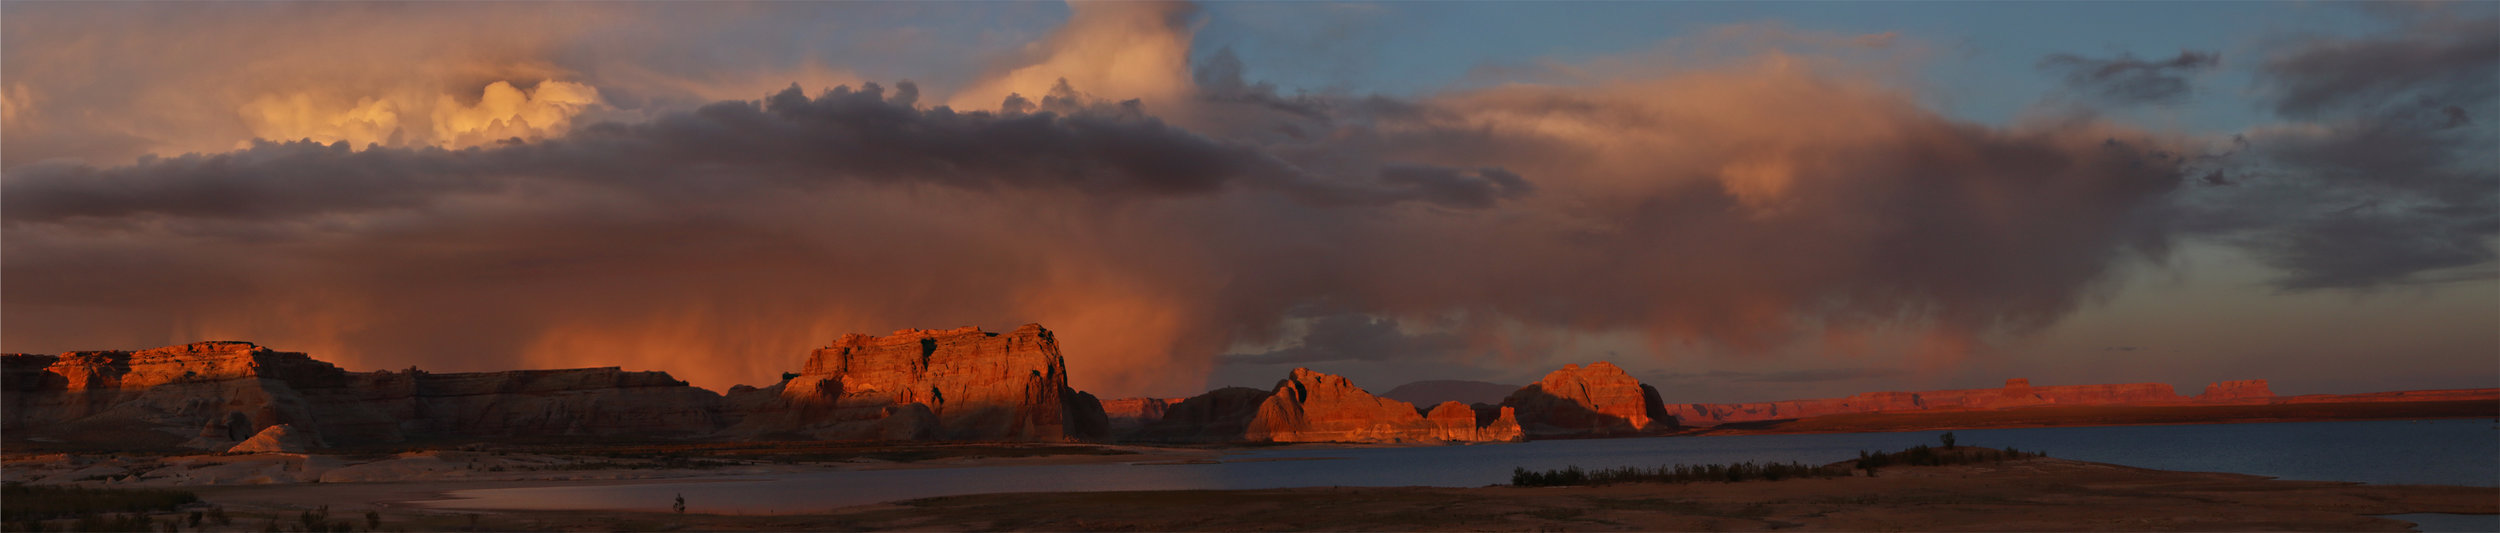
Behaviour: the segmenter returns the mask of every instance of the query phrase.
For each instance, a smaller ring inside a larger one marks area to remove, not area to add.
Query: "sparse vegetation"
[[[1512,486],[1526,486],[1600,485],[1622,483],[1669,483],[1771,481],[1784,479],[1814,477],[1846,477],[1851,474],[1849,468],[1837,466],[1810,466],[1799,463],[1745,463],[1690,465],[1679,464],[1654,468],[1628,467],[1593,470],[1584,470],[1576,466],[1550,471],[1530,471],[1523,468],[1514,469]]]
[[[0,521],[14,522],[72,518],[106,520],[101,515],[107,513],[144,513],[176,510],[180,506],[199,502],[195,494],[185,491],[157,489],[102,489],[50,486],[38,486],[10,483],[0,488]],[[146,530],[150,524],[141,524],[138,528],[116,530]],[[137,515],[137,520],[147,520],[144,515]]]
[[[1849,477],[1853,470],[1866,470],[1871,477],[1877,468],[1896,465],[1934,466],[2004,461],[2010,459],[2045,457],[2045,453],[2023,452],[2010,447],[2004,449],[1970,448],[1936,448],[1920,445],[1899,452],[1885,453],[1860,452],[1859,459],[1814,467],[1800,463],[1752,463],[1693,465],[1678,464],[1653,468],[1629,467],[1589,470],[1571,466],[1557,470],[1533,471],[1515,467],[1511,484],[1524,487],[1549,486],[1599,485],[1623,483],[1670,483],[1776,481],[1784,479]]]
[[[1922,444],[1900,452],[1884,453],[1871,453],[1861,450],[1859,459],[1851,466],[1857,469],[1867,471],[1871,477],[1878,468],[1896,465],[1925,466],[1935,466],[1992,462],[2002,462],[2009,459],[2021,459],[2047,456],[2046,452],[2024,452],[2012,447],[2000,449],[1955,447],[1951,448],[1931,448]]]

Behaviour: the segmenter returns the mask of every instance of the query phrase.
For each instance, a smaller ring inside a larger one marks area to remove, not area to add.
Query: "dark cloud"
[[[1742,353],[1779,352],[1819,333],[1876,337],[1940,359],[1984,352],[1990,339],[2039,330],[2090,302],[2130,260],[2166,253],[2174,192],[2198,170],[2171,138],[2085,118],[2001,127],[1955,121],[1876,81],[1785,57],[1575,85],[1516,84],[1418,97],[1280,93],[1212,60],[1180,102],[1098,101],[1067,87],[1000,100],[997,112],[923,106],[913,86],[780,94],[577,128],[563,137],[456,150],[279,143],[116,166],[12,166],[0,192],[10,347],[49,351],[233,337],[333,355],[358,368],[618,365],[669,370],[704,385],[768,382],[811,347],[846,332],[1040,322],[1060,331],[1078,384],[1114,394],[1192,394],[1204,389],[1177,377],[1266,363],[1443,361],[1456,368],[1564,353],[1551,338],[1614,335]],[[1237,345],[1287,348],[1225,358]]]
[[[2293,41],[2267,59],[2259,71],[2277,113],[2293,123],[2254,130],[2245,136],[2245,146],[2222,158],[2210,181],[2235,185],[2189,199],[2187,230],[2222,234],[2285,273],[2275,283],[2286,290],[2352,288],[2483,277],[2457,275],[2455,271],[2492,263],[2500,254],[2489,243],[2500,234],[2500,161],[2492,157],[2500,137],[2492,126],[2475,122],[2472,116],[2500,111],[2500,35],[2489,31],[2500,18],[2454,19],[2421,17],[2385,34],[2353,38],[2315,38]]]
[[[2273,106],[2277,112],[2292,118],[2313,118],[2346,111],[2371,110],[2398,103],[2428,102],[2440,105],[2458,105],[2487,102],[2495,96],[2493,79],[2500,76],[2500,32],[2491,31],[2500,19],[2485,17],[2452,18],[2416,18],[2394,32],[2362,38],[2314,37],[2266,60],[2259,70],[2275,94]]]
[[[757,187],[801,187],[828,180],[931,183],[973,189],[996,187],[1060,187],[1113,196],[1212,193],[1229,185],[1271,191],[1324,205],[1379,205],[1415,201],[1459,208],[1481,208],[1528,191],[1525,181],[1502,169],[1458,169],[1419,165],[1388,165],[1375,180],[1346,180],[1314,175],[1257,149],[1198,136],[1123,106],[1088,104],[1064,84],[1032,112],[959,112],[943,107],[917,108],[917,87],[904,82],[890,95],[877,85],[837,88],[811,99],[794,86],[762,101],[717,103],[644,123],[593,125],[559,140],[459,150],[433,148],[352,150],[347,144],[267,143],[236,152],[150,159],[131,166],[44,165],[15,170],[6,185],[5,212],[9,223],[46,222],[69,218],[147,215],[217,218],[258,218],[413,207],[448,195],[490,192],[531,180],[554,180],[643,194],[699,197],[722,190],[745,192]]]
[[[1195,68],[1193,77],[1202,99],[1211,102],[1251,105],[1309,120],[1327,120],[1329,103],[1326,99],[1310,95],[1288,96],[1281,95],[1275,86],[1268,83],[1247,81],[1244,76],[1244,67],[1238,56],[1229,48],[1224,48]]]
[[[1338,361],[1430,360],[1456,358],[1468,345],[1458,336],[1448,333],[1409,334],[1400,330],[1399,321],[1358,314],[1341,314],[1315,318],[1309,323],[1308,328],[1295,345],[1260,353],[1225,355],[1222,362],[1234,365],[1300,365]]]
[[[2062,53],[2049,55],[2038,64],[2041,69],[2063,73],[2067,84],[2074,89],[2108,102],[2131,104],[2175,104],[2183,101],[2192,93],[2189,77],[2199,72],[2219,66],[2221,57],[2213,52],[2182,51],[2169,60],[2146,60],[2124,53],[2107,60]]]

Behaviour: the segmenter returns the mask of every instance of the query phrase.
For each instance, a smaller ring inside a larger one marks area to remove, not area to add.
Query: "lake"
[[[751,514],[812,512],[853,505],[936,496],[1004,492],[1237,489],[1325,486],[1479,486],[1508,483],[1513,468],[1543,469],[1749,462],[1826,463],[1855,458],[1859,451],[1895,450],[1938,441],[1939,430],[1927,432],[1555,440],[1522,443],[1423,447],[1266,450],[1227,456],[1222,464],[1171,465],[1097,464],[823,472],[777,476],[771,479],[715,479],[628,485],[588,485],[454,491],[454,499],[424,503],[435,507],[469,509],[667,509],[675,495],[684,494],[690,512]],[[2489,419],[2415,420],[1955,430],[1959,445],[2044,451],[2055,457],[2167,470],[2233,472],[2291,479],[2500,487],[2500,429]]]

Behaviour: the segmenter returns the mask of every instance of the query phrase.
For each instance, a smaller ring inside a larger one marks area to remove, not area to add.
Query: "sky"
[[[1185,396],[1223,385],[1266,387],[1296,366],[1345,375],[1375,391],[1426,378],[1526,383],[1565,363],[1616,362],[1675,402],[1754,401],[2000,384],[2169,383],[2188,394],[2215,380],[2268,379],[2284,394],[2500,386],[2500,3],[2114,2],[673,3],[5,3],[0,14],[0,351],[49,353],[243,339],[361,369],[485,370],[606,366],[666,371],[706,388],[769,383],[841,334],[976,325],[995,332],[1037,322],[1058,333],[1074,385],[1105,397]]]

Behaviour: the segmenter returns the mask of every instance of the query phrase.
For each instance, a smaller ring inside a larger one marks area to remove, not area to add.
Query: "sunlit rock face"
[[[1506,417],[1482,421],[1474,409],[1454,402],[1444,404],[1428,413],[1409,403],[1375,396],[1342,377],[1297,367],[1271,391],[1235,387],[1220,389],[1170,405],[1160,420],[1145,425],[1134,438],[1141,440],[1183,442],[1316,442],[1427,443],[1505,441],[1519,439],[1516,421]]]
[[[227,449],[227,453],[302,453],[321,446],[314,438],[294,429],[291,424],[279,424],[264,429],[250,438]]]
[[[1434,427],[1433,437],[1440,440],[1459,442],[1519,441],[1525,435],[1515,418],[1514,409],[1507,407],[1497,407],[1497,414],[1492,419],[1483,419],[1477,409],[1454,401],[1448,401],[1437,405],[1426,414],[1427,421]]]
[[[849,335],[812,355],[800,376],[769,388],[737,387],[725,396],[691,386],[664,373],[601,368],[460,373],[405,371],[349,372],[301,353],[275,351],[245,342],[207,342],[138,351],[75,352],[59,355],[10,354],[5,357],[5,429],[11,436],[136,448],[226,449],[282,424],[295,442],[338,446],[434,439],[485,439],[564,436],[646,439],[697,438],[782,438],[860,440],[1100,440],[1109,432],[1100,402],[1091,395],[1069,389],[1057,343],[1048,330],[1029,324],[1005,335],[974,330],[908,330],[884,337]]]
[[[1586,366],[1568,365],[1513,393],[1502,404],[1516,410],[1519,424],[1532,436],[1547,435],[1621,434],[1674,428],[1674,419],[1664,416],[1655,390],[1645,386],[1615,365],[1601,361]]]
[[[2255,402],[2260,403],[2272,400],[2276,395],[2271,391],[2269,383],[2265,380],[2237,380],[2218,382],[2208,385],[2202,394],[2196,396],[2197,401],[2211,403],[2238,403]]]
[[[1063,356],[1052,333],[1038,325],[1028,324],[1006,334],[992,333],[969,327],[946,330],[906,329],[883,337],[852,333],[813,353],[798,376],[774,387],[732,389],[727,408],[742,418],[730,433],[749,436],[791,435],[807,438],[846,440],[902,440],[919,439],[1045,441],[1099,440],[1108,436],[1108,421],[1097,398],[1067,387]]]
[[[57,356],[17,354],[6,355],[6,428],[15,435],[136,448],[190,447],[222,450],[281,424],[304,442],[338,445],[396,442],[417,438],[476,438],[530,436],[693,436],[718,429],[717,396],[657,372],[627,372],[612,368],[438,374],[419,371],[349,372],[301,353],[281,352],[243,342],[203,342],[148,350],[75,352]]]
[[[1373,396],[1343,377],[1297,368],[1286,379],[1279,382],[1273,394],[1263,401],[1256,416],[1246,429],[1245,439],[1255,441],[1292,442],[1411,442],[1433,440],[1435,429],[1412,404]]]

